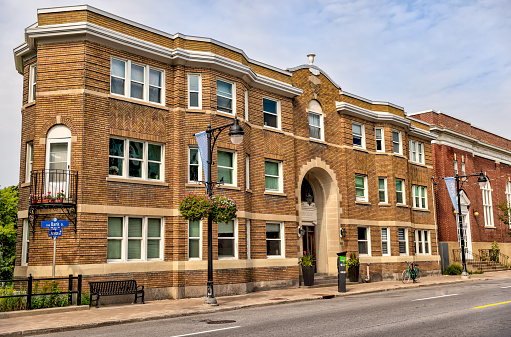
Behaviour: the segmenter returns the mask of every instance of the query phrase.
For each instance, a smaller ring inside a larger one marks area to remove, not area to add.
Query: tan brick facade
[[[237,256],[233,259],[218,259],[218,226],[213,227],[215,283],[223,294],[297,284],[299,276],[297,258],[305,248],[297,230],[307,225],[302,210],[304,203],[301,190],[304,179],[308,181],[314,193],[317,220],[313,229],[318,273],[336,275],[336,253],[340,251],[359,252],[359,228],[367,228],[369,250],[361,259],[362,264],[370,263],[372,279],[393,278],[400,274],[408,260],[421,261],[425,273],[435,273],[439,270],[431,183],[433,164],[428,124],[407,118],[402,108],[388,103],[374,102],[343,92],[316,66],[302,66],[285,71],[248,59],[241,50],[210,40],[165,34],[90,7],[80,6],[70,10],[40,10],[38,26],[61,25],[71,28],[85,21],[105,34],[138,41],[130,47],[80,30],[73,39],[34,37],[28,31],[27,48],[15,50],[20,73],[24,76],[20,178],[20,221],[15,276],[47,276],[51,273],[52,241],[37,221],[31,232],[27,265],[21,265],[24,248],[23,223],[27,221],[31,183],[25,180],[27,142],[33,141],[33,171],[48,169],[48,134],[55,125],[65,125],[70,131],[70,170],[78,172],[77,231],[66,227],[57,247],[57,275],[83,273],[86,280],[134,278],[153,291],[153,298],[198,296],[204,293],[206,280],[207,236],[206,225],[202,226],[201,260],[188,259],[188,224],[178,213],[179,202],[188,193],[204,193],[203,185],[188,183],[188,150],[197,144],[194,134],[205,130],[209,123],[214,127],[232,122],[234,116],[217,111],[217,79],[233,83],[235,110],[245,132],[241,145],[232,145],[226,131],[217,139],[216,150],[235,151],[236,185],[216,187],[214,193],[235,198],[239,209],[236,224]],[[157,261],[112,262],[107,259],[108,217],[158,218],[162,220],[162,254]],[[163,180],[135,179],[109,174],[109,143],[111,137],[160,144],[164,150],[161,164]],[[110,89],[112,57],[159,69],[164,75],[163,105],[114,95]],[[281,223],[283,254],[277,258],[267,257],[266,224]],[[308,107],[312,99],[321,105],[323,140],[310,139]],[[188,109],[188,74],[201,74],[201,109]],[[282,191],[268,191],[265,187],[265,161],[279,162]],[[279,128],[266,127],[264,123],[263,98],[278,101]],[[37,89],[35,102],[28,102],[30,64],[37,63]],[[415,230],[428,231],[428,254],[416,254]],[[411,163],[409,156],[409,139],[422,143],[423,163]],[[412,188],[415,184],[427,190],[424,209],[413,207]],[[366,201],[356,201],[355,175],[366,176]],[[353,145],[352,123],[363,125],[365,148],[358,148]],[[378,178],[386,178],[388,202],[379,202]],[[376,150],[375,128],[383,128],[385,151]],[[404,181],[403,204],[396,203],[396,178]],[[400,133],[401,154],[393,154],[392,130]],[[400,252],[398,228],[406,228],[406,253]],[[388,254],[382,254],[381,228],[388,228]],[[250,190],[246,181],[246,155],[250,157]],[[207,52],[208,60],[198,58],[196,52]],[[49,219],[55,215],[50,212],[36,220]],[[212,180],[217,181],[217,171],[213,165]],[[340,229],[346,230],[346,237],[340,238]],[[217,162],[215,149],[212,161]]]

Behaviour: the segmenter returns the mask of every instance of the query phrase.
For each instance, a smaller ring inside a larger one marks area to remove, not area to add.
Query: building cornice
[[[485,142],[477,138],[451,129],[446,127],[436,126],[431,126],[431,132],[438,135],[438,138],[433,143],[447,146],[471,153],[475,156],[491,160],[509,165],[511,165],[511,151],[507,149]]]
[[[373,105],[384,105],[398,109],[404,111],[404,108],[400,106],[388,102],[376,101],[372,101],[370,100],[345,91],[342,91],[341,94],[370,104]]]
[[[22,57],[36,48],[36,41],[40,39],[75,39],[79,36],[92,41],[120,45],[142,55],[154,58],[169,64],[181,64],[189,66],[201,66],[214,68],[243,78],[246,82],[255,87],[273,92],[288,97],[293,97],[301,94],[302,90],[291,85],[268,77],[257,74],[248,66],[230,59],[213,53],[187,50],[178,48],[171,49],[139,39],[86,22],[66,24],[30,27],[26,29],[27,42],[14,49],[15,62],[18,72],[22,73]]]
[[[386,123],[404,128],[410,136],[412,136],[429,141],[436,139],[436,136],[430,132],[423,130],[412,125],[410,120],[406,118],[387,112],[381,112],[368,110],[345,102],[336,102],[336,107],[337,111],[355,117],[373,122]]]

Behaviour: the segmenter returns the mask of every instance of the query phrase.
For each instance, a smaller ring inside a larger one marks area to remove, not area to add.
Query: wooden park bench
[[[142,303],[144,303],[144,286],[137,286],[136,280],[121,280],[119,281],[111,281],[89,282],[90,290],[90,301],[89,306],[92,306],[93,300],[93,296],[96,296],[96,307],[99,307],[99,300],[100,296],[111,296],[116,295],[135,294],[135,302],[136,304],[140,293],[141,297]]]

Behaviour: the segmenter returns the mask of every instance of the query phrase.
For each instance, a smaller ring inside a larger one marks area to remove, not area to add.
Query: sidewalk
[[[217,297],[219,306],[213,307],[203,306],[204,298],[198,298],[175,300],[151,301],[143,305],[139,304],[115,305],[98,308],[76,307],[45,309],[10,313],[0,319],[0,336],[16,336],[29,335],[88,328],[141,321],[192,315],[239,309],[243,308],[313,300],[365,293],[379,292],[419,287],[465,282],[511,278],[511,271],[490,272],[470,276],[469,280],[462,280],[460,276],[445,276],[423,277],[420,283],[412,283],[404,284],[399,281],[387,281],[371,283],[347,283],[347,293],[337,293],[337,287],[298,288],[249,293],[241,295]],[[14,317],[21,314],[26,316]]]

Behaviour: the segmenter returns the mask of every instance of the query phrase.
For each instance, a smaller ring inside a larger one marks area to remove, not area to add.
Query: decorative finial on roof
[[[309,64],[312,65],[314,61],[314,57],[317,55],[314,54],[309,54],[307,55],[309,62]]]

